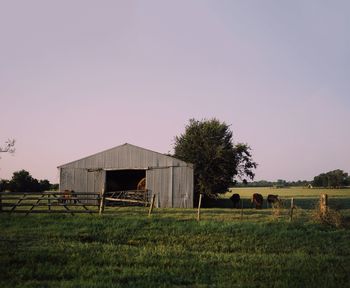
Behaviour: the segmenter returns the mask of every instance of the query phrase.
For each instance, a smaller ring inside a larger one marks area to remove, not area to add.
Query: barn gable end
[[[157,200],[155,204],[159,207],[164,207],[193,208],[193,165],[172,157],[136,146],[127,143],[108,150],[59,166],[60,172],[60,190],[73,190],[77,192],[99,192],[112,186],[117,187],[121,187],[122,183],[111,183],[114,182],[126,182],[122,185],[127,185],[128,178],[135,183],[135,177],[142,177],[139,175],[145,175],[146,179],[146,187],[151,195],[156,195]]]

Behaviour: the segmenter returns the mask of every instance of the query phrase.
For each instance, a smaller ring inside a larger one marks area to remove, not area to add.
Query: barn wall
[[[180,160],[165,155],[128,144],[126,144],[103,152],[60,166],[60,190],[62,191],[66,189],[78,192],[101,192],[104,186],[106,170],[129,169],[146,169],[146,186],[150,191],[150,195],[156,194],[156,207],[174,207],[193,208],[193,170],[192,166]]]
[[[66,168],[64,169],[60,169],[60,183],[59,187],[60,191],[69,190],[73,190],[75,189],[70,187],[74,187],[74,171],[75,169],[70,168]]]
[[[150,191],[151,195],[156,194],[156,207],[183,208],[193,208],[193,169],[190,167],[168,167],[164,168],[147,170],[146,177],[147,189],[151,190]]]
[[[173,207],[184,208],[193,208],[193,168],[189,167],[174,167],[173,178]]]
[[[60,182],[59,187],[60,191],[69,190],[73,190],[76,192],[95,192],[100,193],[104,187],[105,171],[102,170],[90,172],[86,169],[60,168]],[[86,195],[80,197],[86,198]],[[92,199],[96,196],[91,196]]]
[[[168,190],[169,192],[169,168],[163,168],[158,169],[153,169],[147,170],[146,175],[146,181],[147,189],[149,189],[151,195],[156,195],[156,207],[172,207],[170,202],[169,201]]]

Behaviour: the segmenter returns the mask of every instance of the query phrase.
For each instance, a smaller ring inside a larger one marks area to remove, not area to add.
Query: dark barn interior
[[[106,174],[106,192],[123,191],[132,190],[136,190],[138,184],[142,179],[146,177],[146,170],[114,170],[112,171],[107,171]]]

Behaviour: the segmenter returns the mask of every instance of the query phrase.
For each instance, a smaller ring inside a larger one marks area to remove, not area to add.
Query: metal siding
[[[163,169],[156,169],[160,171],[157,180],[160,180],[161,184],[160,197],[160,201],[161,207],[171,207],[171,199],[169,196],[169,182],[170,168],[167,168]]]
[[[174,207],[193,208],[193,169],[191,165],[179,160],[165,155],[128,144],[125,144],[65,165],[60,166],[60,190],[68,189],[83,192],[101,192],[104,186],[105,176],[105,171],[101,170],[88,172],[88,169],[146,169],[150,167],[146,172],[146,183],[147,187],[150,191],[150,195],[156,194],[156,207]]]
[[[192,167],[187,167],[186,170],[186,180],[187,180],[185,189],[189,198],[188,199],[187,207],[185,208],[192,208],[194,207],[193,203],[194,183],[194,171]]]
[[[179,166],[186,166],[187,163],[169,156],[165,155],[128,144],[119,146],[103,152],[60,166],[60,168],[78,168],[95,169],[99,168],[114,169],[112,168],[121,169],[125,169],[130,168],[137,169],[144,169],[148,167],[152,167]]]
[[[89,185],[87,189],[89,191],[87,192],[92,192],[101,193],[104,184],[105,171],[100,170],[98,171],[88,172],[88,181]],[[92,198],[96,197],[97,196],[92,196]]]
[[[169,186],[170,168],[160,169],[155,168],[147,171],[146,176],[147,189],[149,189],[151,195],[156,195],[156,207],[161,208],[173,207],[172,206],[172,202],[170,197],[169,196]]]
[[[87,190],[87,170],[79,169],[75,169],[74,174],[74,188],[73,190],[77,192],[86,192]]]
[[[102,192],[103,187],[104,189],[105,175],[105,171],[99,170],[101,171],[95,171],[94,174],[95,178],[94,185],[94,192]]]
[[[182,208],[193,208],[193,169],[189,167],[174,167],[173,187],[173,194],[174,202],[173,207]]]
[[[95,192],[94,188],[95,178],[95,172],[88,172],[87,175],[87,191],[85,192]]]
[[[148,191],[150,199],[151,198],[153,194],[153,188],[152,173],[151,174],[150,170],[146,170],[146,188]]]
[[[173,177],[174,167],[169,167],[168,170],[169,179],[168,182],[168,207],[174,207],[174,194],[173,181]]]
[[[173,170],[173,189],[174,207],[183,208],[185,208],[185,206],[182,200],[181,183],[181,177],[180,172],[181,168],[177,167],[176,166]]]
[[[59,169],[59,175],[60,173],[59,182],[59,190],[61,191],[63,190],[64,180],[64,175],[65,177],[64,173],[64,169]]]
[[[68,190],[74,190],[74,170],[76,169],[68,168],[64,168],[66,169],[61,169],[60,187],[61,191]]]
[[[60,182],[59,187],[60,191],[63,191],[67,189],[67,170],[69,169],[60,169]]]

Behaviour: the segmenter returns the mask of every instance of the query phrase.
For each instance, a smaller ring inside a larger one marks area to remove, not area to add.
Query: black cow
[[[267,203],[270,204],[271,208],[272,207],[278,206],[277,207],[282,205],[282,201],[279,199],[278,195],[269,194],[267,198]]]
[[[241,200],[240,197],[240,195],[236,193],[234,194],[230,197],[230,201],[231,200],[233,204],[233,208],[239,208],[239,204]]]
[[[73,200],[74,204],[77,204],[78,202],[78,197],[75,191],[73,190],[71,190],[71,194],[72,198],[71,200]]]
[[[254,193],[252,197],[251,203],[253,208],[255,206],[256,209],[261,209],[263,204],[263,197],[262,195],[258,193]]]

